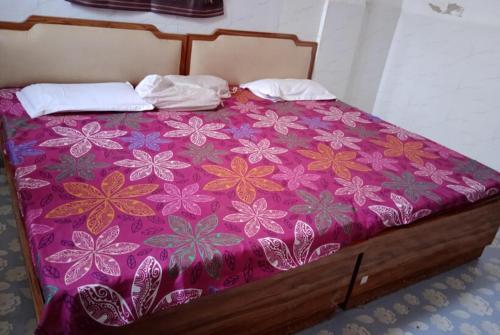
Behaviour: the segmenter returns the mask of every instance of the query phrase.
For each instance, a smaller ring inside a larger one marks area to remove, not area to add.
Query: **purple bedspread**
[[[15,96],[15,90],[0,90],[0,110],[2,114],[8,157],[15,170],[15,181],[32,253],[46,302],[38,333],[87,333],[91,330],[128,324],[146,315],[210,294],[289,270],[333,253],[352,242],[366,239],[389,227],[409,224],[417,219],[495,195],[500,187],[500,173],[431,141],[360,111],[339,101],[315,101],[271,103],[240,91],[215,112],[166,112],[75,114],[56,115],[30,120]]]

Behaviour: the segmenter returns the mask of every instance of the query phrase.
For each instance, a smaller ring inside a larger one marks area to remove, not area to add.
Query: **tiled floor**
[[[482,257],[478,260],[375,301],[365,306],[344,312],[340,312],[332,319],[300,333],[304,335],[314,334],[329,335],[381,335],[442,334],[440,333],[474,335],[478,334],[493,335],[500,335],[500,234],[492,245],[487,248]],[[30,292],[28,286],[15,223],[12,212],[9,193],[3,169],[0,169],[0,335],[15,334],[32,334],[35,327],[35,321]]]

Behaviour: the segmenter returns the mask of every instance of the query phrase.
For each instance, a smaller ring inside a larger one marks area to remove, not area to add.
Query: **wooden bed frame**
[[[337,253],[310,264],[232,289],[198,299],[185,305],[181,305],[148,317],[123,328],[109,328],[106,333],[135,334],[146,332],[153,334],[163,334],[168,330],[168,334],[225,334],[234,333],[263,334],[292,333],[305,328],[333,315],[339,306],[345,308],[363,303],[479,257],[486,246],[492,242],[500,224],[500,195],[457,210],[441,213],[403,227],[388,229],[376,237],[346,247]],[[14,172],[3,149],[5,168],[10,185],[22,251],[25,261],[37,318],[41,316],[43,305],[43,297],[28,244],[28,235],[20,212],[13,180]],[[105,26],[125,28],[128,24],[97,21],[35,17],[29,20],[40,22],[56,21],[60,24],[69,25],[73,24],[82,25]],[[313,42],[303,42],[291,35],[276,34],[275,38],[287,38],[310,46],[314,56],[317,45]],[[10,29],[24,24],[0,23],[0,29]],[[258,36],[259,32],[244,33],[235,31],[229,35]],[[220,31],[204,40],[210,40],[218,34],[228,34],[229,31]],[[152,27],[132,24],[137,30],[141,27],[151,31]],[[192,41],[201,37],[196,35],[183,40]],[[307,76],[313,71],[310,63]],[[183,46],[189,55],[191,48]],[[182,65],[181,69],[189,69],[189,65]],[[3,148],[4,131],[0,143]],[[273,34],[265,33],[265,37],[270,38]]]

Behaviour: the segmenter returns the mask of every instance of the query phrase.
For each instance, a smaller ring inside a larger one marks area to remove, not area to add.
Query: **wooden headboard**
[[[213,35],[187,35],[162,33],[153,25],[53,17],[31,16],[27,21],[20,23],[0,22],[0,87],[19,87],[34,83],[46,82],[63,83],[118,81],[128,81],[135,84],[148,74],[210,74],[219,76],[234,84],[261,78],[310,78],[313,70],[317,43],[301,41],[295,35],[229,30],[217,30]]]

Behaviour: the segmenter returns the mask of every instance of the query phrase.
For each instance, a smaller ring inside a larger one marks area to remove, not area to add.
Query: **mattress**
[[[16,89],[2,89],[0,93],[0,104],[7,157],[13,167],[18,200],[28,234],[30,249],[44,296],[45,305],[38,329],[40,333],[81,333],[126,325],[148,315],[204,296],[290,270],[334,253],[355,242],[365,240],[390,227],[402,226],[449,209],[456,209],[499,193],[500,176],[498,172],[432,141],[363,112],[340,101],[271,102],[255,97],[247,91],[238,91],[216,111],[207,112],[71,113],[30,119],[15,96]]]

